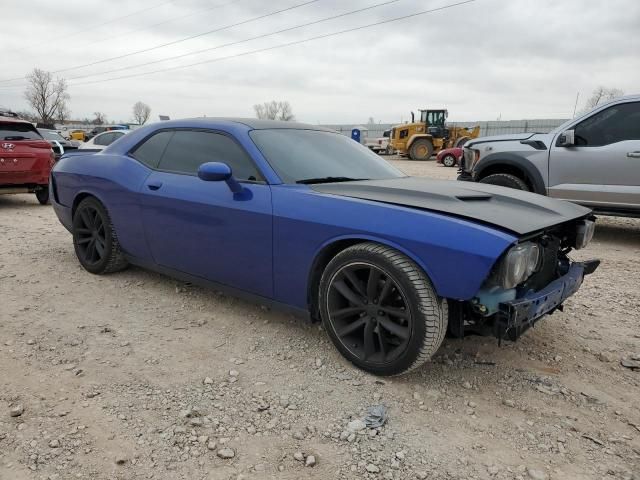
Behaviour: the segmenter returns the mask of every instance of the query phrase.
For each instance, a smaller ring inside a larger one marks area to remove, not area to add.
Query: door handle
[[[162,182],[160,181],[152,181],[146,184],[149,189],[154,191],[160,189],[162,185]]]
[[[627,153],[627,157],[632,158],[640,158],[640,151],[636,151],[634,152],[629,152]]]

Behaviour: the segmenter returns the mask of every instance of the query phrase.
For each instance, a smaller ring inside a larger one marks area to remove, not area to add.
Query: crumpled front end
[[[474,297],[468,302],[451,302],[450,329],[454,336],[461,337],[469,333],[493,336],[498,338],[514,340],[544,316],[563,309],[563,302],[578,291],[585,276],[595,272],[600,260],[573,262],[569,256],[570,250],[583,248],[591,241],[595,228],[595,217],[589,216],[551,228],[535,236],[523,238],[504,253],[494,266],[490,274]]]

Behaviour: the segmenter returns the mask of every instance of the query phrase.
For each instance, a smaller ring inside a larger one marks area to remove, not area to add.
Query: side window
[[[585,146],[602,146],[611,144],[626,140],[640,140],[640,102],[634,102],[615,105],[599,112],[578,124],[575,128],[575,141],[576,145]]]
[[[170,140],[174,133],[173,131],[162,131],[152,136],[138,146],[131,152],[131,156],[142,163],[153,169],[157,168],[160,162],[160,160]]]
[[[195,175],[200,165],[207,162],[223,162],[230,166],[235,177],[240,180],[260,180],[261,176],[246,153],[230,138],[224,135],[211,132],[179,130],[174,133],[160,162],[159,169],[168,171]]]
[[[408,129],[405,129],[400,131],[400,136],[399,134],[400,139],[402,139],[407,137],[409,132]]]
[[[109,133],[107,133],[97,137],[94,142],[97,145],[106,146],[110,144],[112,142],[113,138],[113,134]]]

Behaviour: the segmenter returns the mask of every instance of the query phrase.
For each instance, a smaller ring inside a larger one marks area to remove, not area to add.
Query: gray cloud
[[[382,20],[448,4],[447,0],[401,0],[393,5],[271,37],[163,63],[69,82],[73,116],[82,118],[99,109],[115,120],[130,120],[132,104],[141,99],[152,106],[154,119],[159,112],[175,117],[203,115],[220,116],[252,116],[252,105],[270,99],[289,99],[299,120],[315,123],[361,123],[371,116],[386,123],[407,119],[410,109],[447,106],[452,120],[570,117],[577,92],[585,99],[598,84],[619,88],[628,93],[639,93],[640,78],[640,3],[636,0],[611,0],[604,2],[577,0],[485,0],[408,20],[275,50],[158,74],[87,85],[78,82],[118,76],[223,57]],[[131,12],[160,4],[161,0],[99,2],[94,0],[70,0],[62,7],[48,0],[3,4],[3,37],[0,49],[3,62],[0,78],[20,77],[35,67],[54,70],[87,63],[168,42],[303,2],[305,0],[241,0],[215,10],[201,11],[232,0],[179,0],[97,28],[92,26]],[[239,40],[370,5],[382,0],[324,0],[252,23],[138,55],[60,74],[66,78],[135,65]],[[24,109],[23,88],[5,88],[0,83],[0,105]],[[172,19],[177,19],[155,28],[145,27]]]

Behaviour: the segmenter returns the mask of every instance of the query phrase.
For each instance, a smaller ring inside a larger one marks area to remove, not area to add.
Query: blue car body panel
[[[102,152],[88,155],[63,157],[55,166],[52,177],[54,208],[63,224],[70,230],[73,207],[84,194],[96,196],[107,208],[122,247],[133,263],[158,267],[162,270],[179,272],[224,285],[301,310],[307,310],[310,272],[317,256],[334,242],[355,239],[376,241],[400,250],[421,266],[431,279],[438,294],[446,298],[468,300],[477,292],[498,258],[518,238],[510,233],[475,222],[425,210],[317,192],[306,185],[289,185],[282,182],[250,138],[250,126],[237,122],[209,119],[194,119],[159,123],[138,129],[116,141]],[[206,129],[231,134],[253,159],[267,182],[261,183],[243,183],[245,190],[242,194],[233,194],[224,182],[205,182],[194,176],[152,170],[128,155],[130,150],[151,134],[166,128]],[[162,189],[152,190],[160,182]]]
[[[321,250],[337,240],[360,239],[375,241],[400,250],[422,267],[431,279],[438,294],[444,297],[463,300],[471,298],[478,290],[498,257],[517,239],[513,236],[485,226],[431,212],[344,197],[320,194],[305,186],[273,186],[274,230],[274,273],[276,298],[283,303],[304,306],[307,299],[307,278],[314,259]],[[464,275],[459,274],[458,265],[464,265]]]

